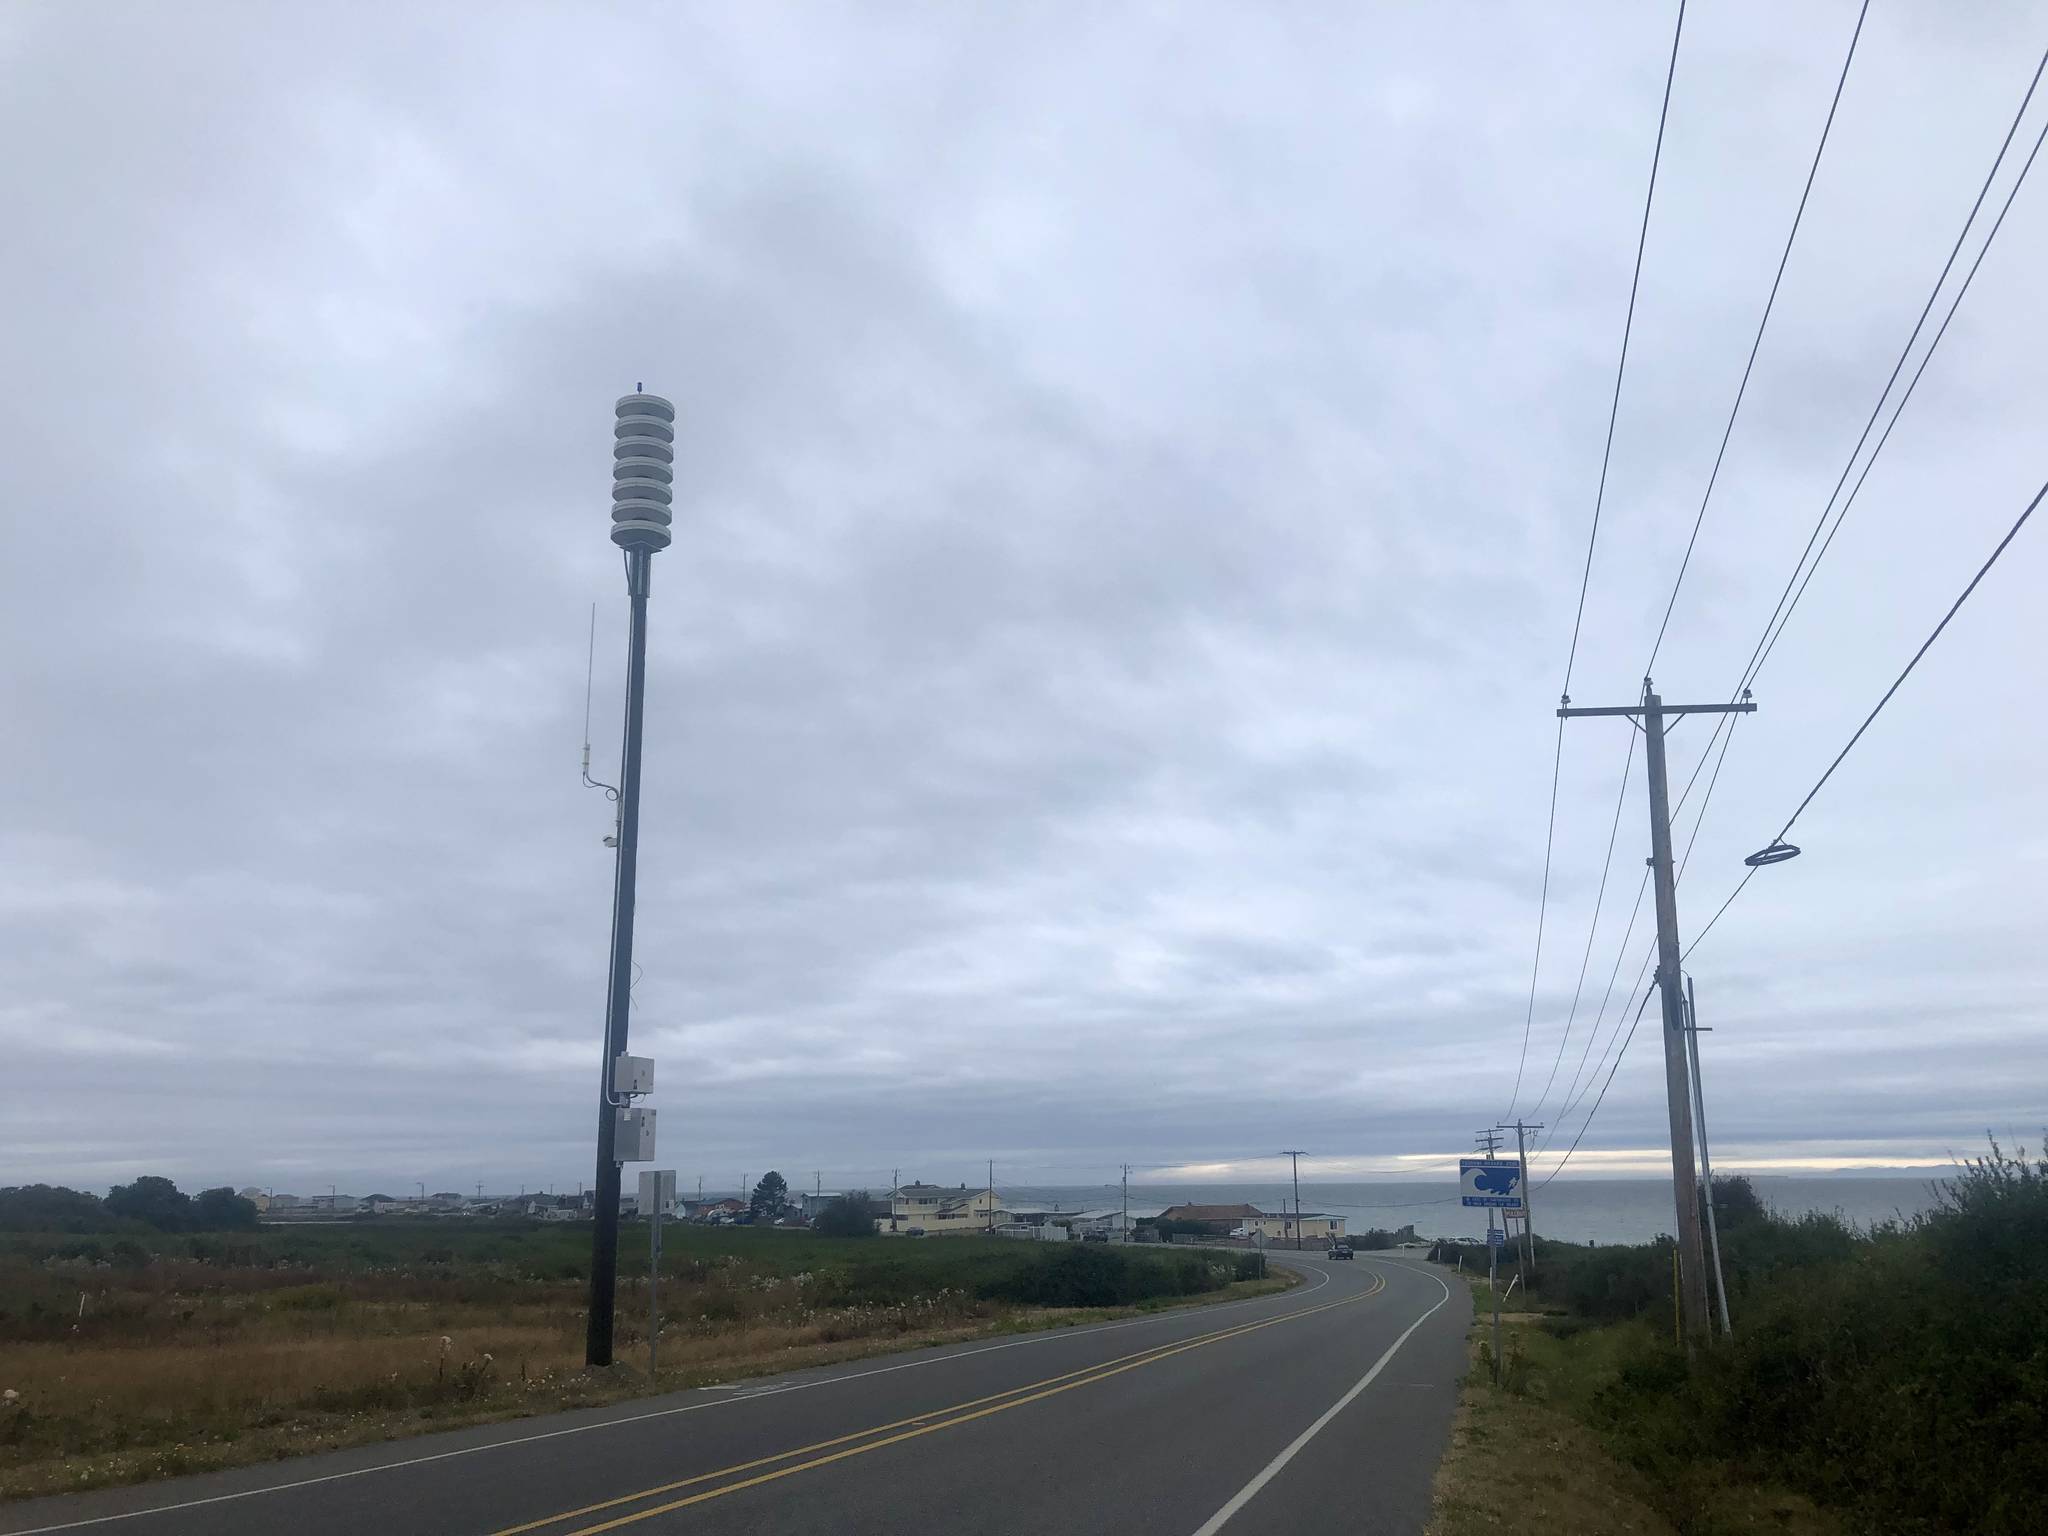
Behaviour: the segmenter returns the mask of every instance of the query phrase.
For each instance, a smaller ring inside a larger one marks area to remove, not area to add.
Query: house
[[[260,1213],[268,1212],[271,1204],[271,1198],[267,1192],[262,1189],[252,1186],[239,1191],[240,1197],[250,1201]]]
[[[915,1183],[892,1190],[890,1214],[892,1227],[900,1233],[914,1226],[931,1235],[984,1233],[1008,1218],[993,1190],[986,1189],[971,1190],[963,1184],[957,1188]]]
[[[1294,1243],[1297,1235],[1297,1214],[1292,1212],[1273,1214],[1261,1212],[1243,1222],[1249,1236],[1270,1243]],[[1308,1243],[1341,1241],[1345,1235],[1346,1217],[1301,1211],[1298,1218],[1300,1239]]]
[[[1160,1212],[1156,1220],[1179,1224],[1198,1223],[1215,1235],[1222,1236],[1254,1219],[1265,1215],[1257,1207],[1249,1204],[1184,1204],[1167,1207]]]

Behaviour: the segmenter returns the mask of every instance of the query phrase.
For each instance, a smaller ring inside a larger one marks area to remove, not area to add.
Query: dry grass
[[[1494,1536],[1513,1529],[1567,1533],[1573,1536],[1677,1536],[1673,1527],[1654,1509],[1640,1480],[1606,1453],[1592,1433],[1564,1410],[1492,1387],[1479,1353],[1485,1329],[1474,1329],[1471,1356],[1450,1443],[1436,1476],[1433,1513],[1426,1536]]]
[[[49,1304],[14,1313],[13,1338],[0,1333],[0,1385],[19,1395],[0,1411],[0,1498],[65,1491],[276,1458],[498,1419],[512,1418],[1019,1329],[1101,1319],[1137,1309],[1030,1308],[980,1300],[950,1285],[890,1303],[820,1304],[817,1285],[723,1258],[685,1265],[664,1278],[660,1381],[647,1379],[644,1283],[621,1289],[617,1366],[599,1373],[583,1369],[583,1291],[579,1280],[395,1271],[284,1276],[263,1268],[153,1266],[138,1272],[0,1271],[0,1297],[88,1295],[84,1320],[56,1319]],[[1287,1280],[1242,1283],[1186,1300],[1205,1304],[1285,1286]]]

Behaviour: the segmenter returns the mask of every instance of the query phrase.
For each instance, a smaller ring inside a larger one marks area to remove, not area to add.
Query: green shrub
[[[1854,1530],[1874,1536],[2021,1536],[2043,1529],[2042,1490],[2048,1488],[2048,1164],[2005,1154],[1995,1145],[1938,1189],[1936,1210],[1922,1219],[1858,1234],[1834,1217],[1745,1217],[1723,1234],[1737,1331],[1690,1362],[1655,1334],[1635,1346],[1594,1404],[1617,1447],[1668,1485],[1679,1488],[1703,1461],[1718,1460],[1759,1478],[1791,1485],[1844,1512]],[[1621,1258],[1573,1266],[1568,1283],[1589,1312],[1626,1305],[1644,1250],[1618,1250]]]

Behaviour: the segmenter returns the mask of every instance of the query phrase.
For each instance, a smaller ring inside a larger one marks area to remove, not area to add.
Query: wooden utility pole
[[[1566,704],[1557,709],[1558,717],[1626,716],[1644,731],[1658,941],[1656,983],[1659,990],[1678,1244],[1680,1320],[1687,1348],[1710,1337],[1705,1254],[1699,1205],[1684,998],[1680,975],[1681,950],[1676,911],[1665,744],[1666,716],[1755,712],[1746,690],[1739,703],[1666,706],[1646,676],[1639,705],[1573,708]]]
[[[1543,1123],[1526,1123],[1518,1120],[1510,1126],[1501,1126],[1503,1130],[1511,1128],[1516,1131],[1520,1174],[1522,1237],[1522,1280],[1525,1287],[1534,1285],[1534,1254],[1532,1213],[1526,1144],[1526,1135],[1529,1131],[1543,1129]]]
[[[995,1207],[993,1188],[993,1161],[989,1159],[987,1169],[987,1233],[993,1236]]]
[[[1128,1242],[1130,1237],[1128,1210],[1128,1176],[1132,1166],[1124,1163],[1121,1167],[1121,1192],[1122,1212],[1120,1226],[1120,1240]]]
[[[1293,1169],[1293,1194],[1295,1210],[1294,1223],[1295,1246],[1298,1251],[1303,1247],[1302,1238],[1301,1204],[1299,1190],[1298,1161],[1303,1152],[1295,1149],[1283,1149],[1281,1155],[1287,1155],[1292,1159]]]

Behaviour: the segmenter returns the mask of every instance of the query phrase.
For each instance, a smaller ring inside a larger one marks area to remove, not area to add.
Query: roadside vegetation
[[[208,1468],[704,1384],[878,1352],[1280,1288],[1287,1280],[1256,1280],[1256,1255],[960,1237],[923,1241],[677,1224],[663,1231],[661,1379],[648,1381],[645,1228],[625,1230],[617,1366],[605,1373],[583,1370],[582,1351],[590,1236],[587,1225],[421,1218],[192,1231],[188,1213],[150,1222],[63,1202],[66,1230],[7,1230],[53,1208],[48,1190],[0,1190],[0,1497],[52,1492]]]
[[[1863,1232],[1829,1216],[1773,1217],[1743,1179],[1716,1181],[1716,1199],[1735,1332],[1689,1361],[1674,1341],[1671,1244],[1593,1248],[1539,1241],[1535,1300],[1514,1289],[1517,1323],[1504,1330],[1501,1389],[1489,1386],[1493,1363],[1483,1328],[1470,1397],[1523,1399],[1570,1413],[1637,1477],[1682,1536],[1758,1530],[1851,1532],[1859,1536],[2019,1536],[2043,1530],[2041,1491],[2048,1488],[2048,1163],[1993,1147],[1938,1185],[1934,1210]],[[1439,1253],[1484,1276],[1484,1248],[1444,1244]]]

